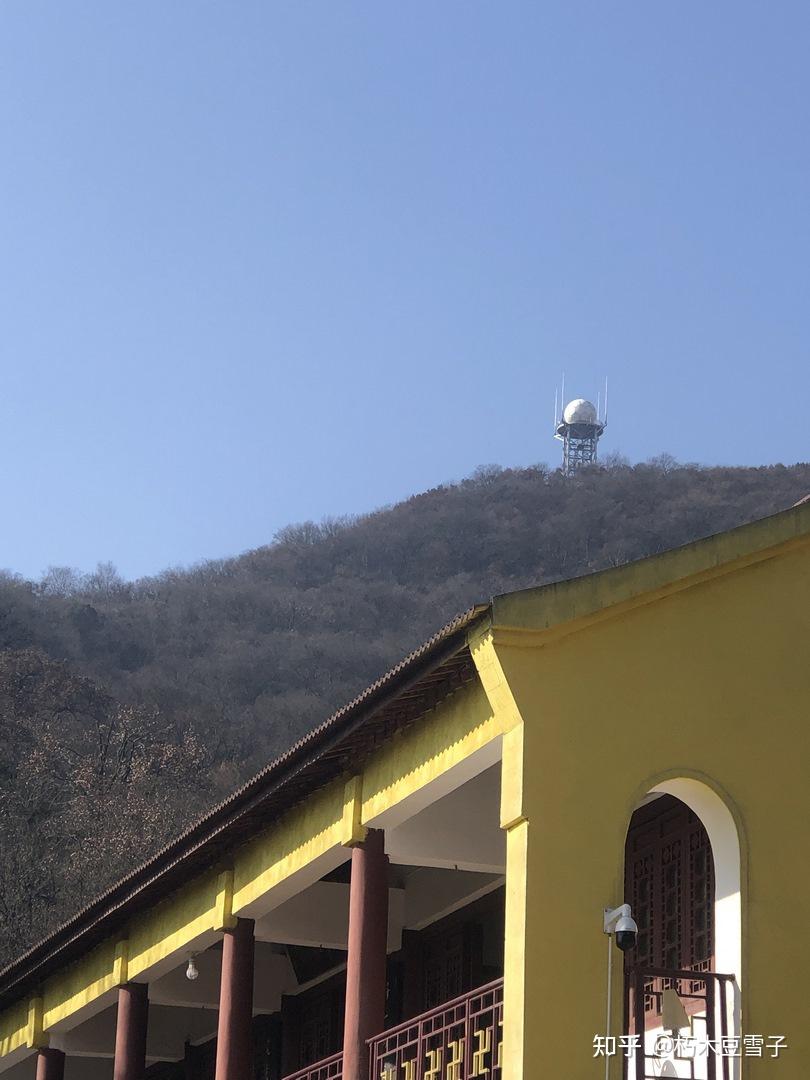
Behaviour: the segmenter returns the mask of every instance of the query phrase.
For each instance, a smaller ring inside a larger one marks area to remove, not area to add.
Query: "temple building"
[[[497,597],[456,619],[211,812],[0,973],[0,1080],[593,1080],[671,1076],[713,1080],[797,1080],[810,1070],[810,1011],[804,984],[810,967],[810,868],[806,857],[810,809],[810,503],[663,554],[577,579]]]

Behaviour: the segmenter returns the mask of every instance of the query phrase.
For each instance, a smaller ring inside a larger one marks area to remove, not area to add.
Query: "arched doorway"
[[[634,1080],[652,1076],[715,1077],[721,1064],[711,1050],[703,1050],[702,1060],[690,1061],[683,1057],[690,1041],[698,1050],[739,1032],[740,910],[740,856],[736,828],[728,808],[712,790],[698,781],[678,778],[655,787],[636,809],[629,824],[625,848],[625,901],[631,905],[639,930],[637,948],[625,955],[625,1031],[640,1038],[635,1058],[627,1063],[626,1075]],[[670,1037],[679,1047],[665,1061],[654,1051],[661,1036]]]
[[[637,948],[627,956],[627,965],[641,964],[648,967],[703,971],[712,969],[714,958],[714,865],[709,836],[698,816],[683,802],[670,794],[655,796],[634,812],[628,830],[625,849],[625,898],[631,905],[639,930]]]

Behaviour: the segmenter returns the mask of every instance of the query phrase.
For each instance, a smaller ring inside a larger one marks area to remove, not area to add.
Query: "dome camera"
[[[616,924],[614,933],[617,947],[623,952],[627,952],[635,947],[637,939],[638,929],[636,922],[632,917],[624,916],[619,918]]]
[[[638,927],[632,916],[630,905],[624,904],[616,908],[604,910],[604,918],[603,929],[606,934],[614,936],[618,948],[624,953],[635,948],[638,932]]]

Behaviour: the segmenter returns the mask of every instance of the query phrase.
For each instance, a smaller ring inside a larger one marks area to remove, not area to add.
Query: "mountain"
[[[366,516],[287,526],[265,548],[128,583],[107,563],[88,576],[57,566],[35,583],[7,573],[0,578],[0,867],[0,953],[8,957],[110,881],[366,685],[460,610],[494,594],[570,577],[630,561],[783,509],[810,492],[810,465],[718,469],[679,465],[665,457],[635,467],[619,462],[569,478],[544,468],[506,469],[486,466],[461,483],[448,484]]]

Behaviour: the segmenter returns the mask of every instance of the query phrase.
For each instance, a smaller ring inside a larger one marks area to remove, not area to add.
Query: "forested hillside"
[[[289,526],[265,548],[132,583],[123,581],[108,563],[88,576],[53,567],[36,583],[5,573],[0,582],[0,958],[7,958],[48,929],[376,677],[460,610],[498,593],[617,565],[785,508],[810,491],[810,465],[750,469],[681,467],[663,459],[634,467],[618,463],[569,479],[543,468],[509,470],[487,467],[461,483],[441,487],[361,518]]]

